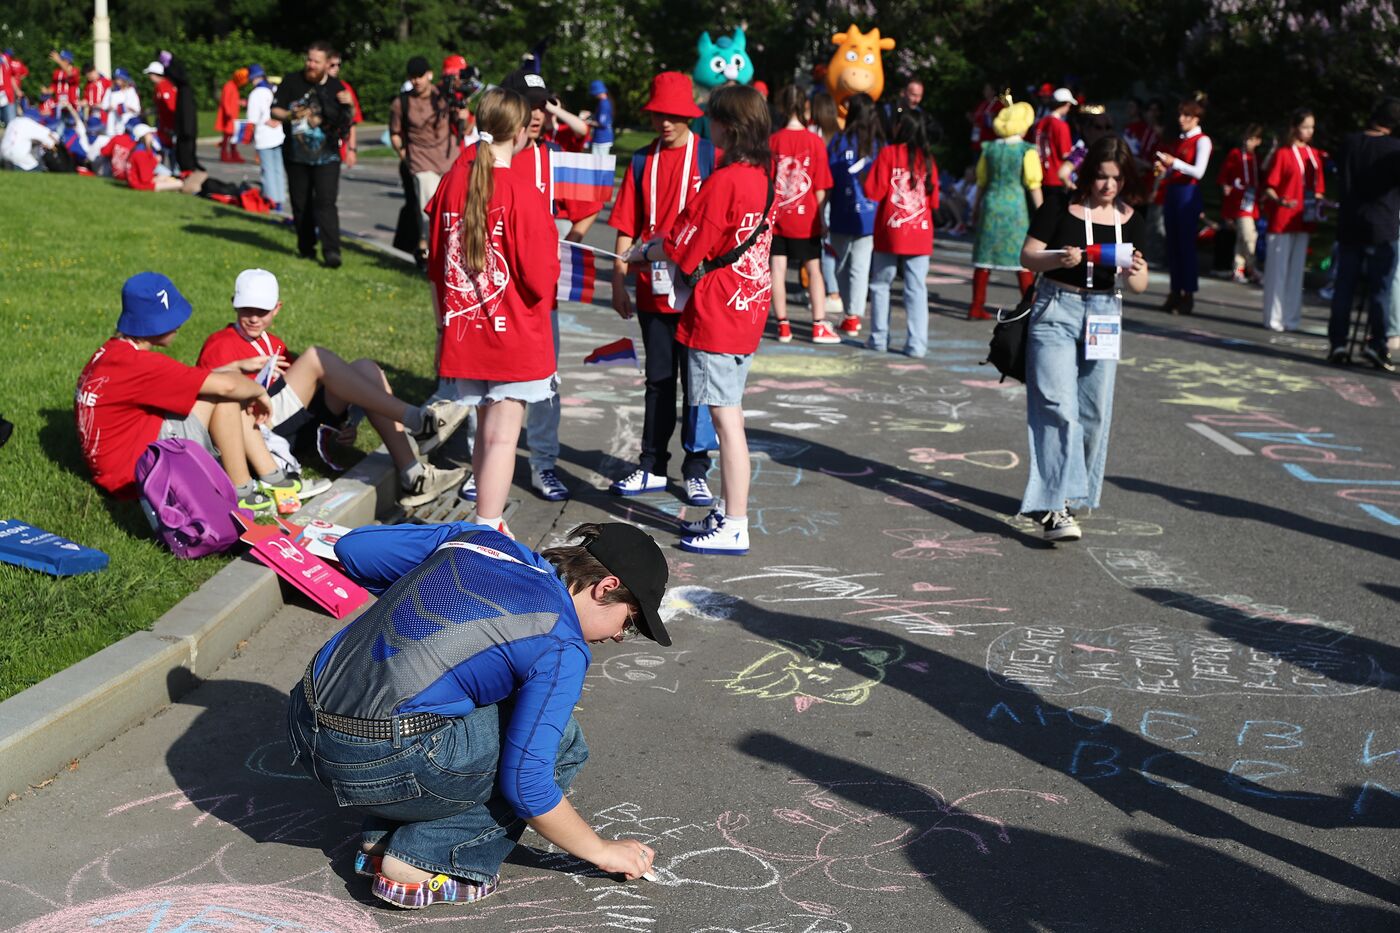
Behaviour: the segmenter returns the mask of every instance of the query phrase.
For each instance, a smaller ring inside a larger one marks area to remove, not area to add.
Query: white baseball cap
[[[147,123],[138,123],[128,129],[131,135],[134,139],[139,141],[145,138],[146,136],[155,134],[157,131]]]
[[[158,61],[152,61],[144,70],[145,74],[165,75],[165,67]]]
[[[232,302],[234,308],[251,308],[268,311],[275,309],[279,302],[279,287],[277,277],[267,270],[254,268],[242,271],[237,277]]]
[[[1062,87],[1055,90],[1053,94],[1053,100],[1058,103],[1067,103],[1072,104],[1076,103],[1076,99],[1072,91],[1067,88]]]

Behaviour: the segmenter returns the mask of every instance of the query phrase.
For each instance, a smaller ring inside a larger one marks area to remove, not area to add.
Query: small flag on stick
[[[584,358],[584,363],[606,365],[628,363],[639,364],[634,342],[629,338],[622,338],[595,349]]]
[[[256,123],[245,120],[239,120],[234,122],[234,127],[230,142],[235,145],[253,143],[256,127]]]
[[[1098,264],[1113,265],[1120,269],[1128,269],[1132,267],[1134,246],[1130,243],[1120,243],[1116,244],[1093,244],[1085,248],[1085,256],[1088,261]]]
[[[615,175],[616,156],[586,153],[556,152],[551,154],[551,165],[555,199],[594,202],[605,202],[611,199]]]
[[[561,269],[556,292],[558,299],[587,303],[592,301],[596,276],[596,260],[593,252],[576,244],[565,241],[560,241],[560,265]]]

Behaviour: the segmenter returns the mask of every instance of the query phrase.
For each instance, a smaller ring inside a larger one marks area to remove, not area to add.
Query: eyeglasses
[[[626,619],[616,639],[619,641],[625,641],[635,637],[640,633],[635,622],[637,615],[640,611],[640,607],[635,606],[631,606]]]

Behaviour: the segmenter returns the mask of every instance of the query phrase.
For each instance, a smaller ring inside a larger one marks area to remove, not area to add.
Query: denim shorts
[[[753,358],[753,354],[737,355],[692,349],[687,352],[686,371],[686,387],[690,404],[720,407],[739,407],[742,402],[748,372]]]
[[[450,398],[470,406],[485,405],[509,399],[529,403],[545,401],[557,394],[559,381],[557,373],[542,379],[519,382],[498,382],[461,378],[446,378],[440,381],[437,397]]]

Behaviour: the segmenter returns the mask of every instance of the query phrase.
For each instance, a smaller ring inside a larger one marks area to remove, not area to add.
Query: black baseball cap
[[[521,68],[511,72],[501,81],[501,87],[514,91],[524,96],[532,109],[536,109],[542,106],[545,102],[555,99],[556,95],[548,89],[544,80],[539,74]]]
[[[663,646],[669,646],[673,643],[660,618],[659,610],[668,577],[668,567],[661,549],[650,536],[630,523],[600,523],[600,534],[584,547],[637,598],[641,611],[635,625],[643,635]]]
[[[409,78],[416,78],[422,76],[431,70],[428,60],[422,56],[415,56],[409,59],[406,68],[406,73]]]

